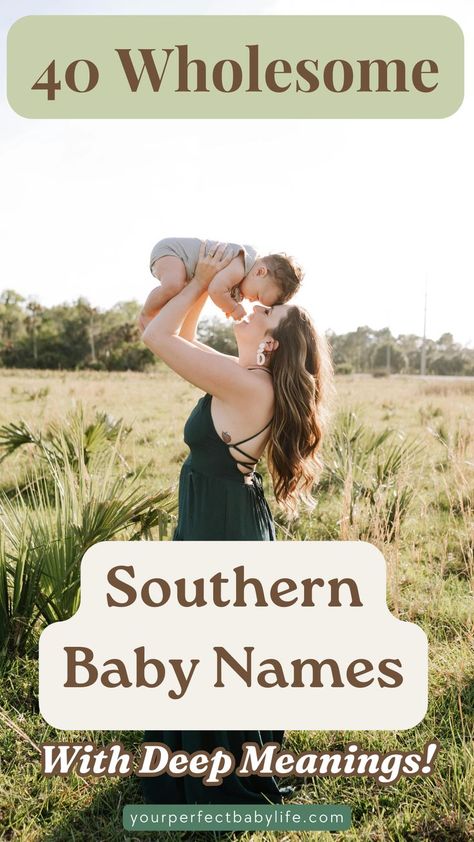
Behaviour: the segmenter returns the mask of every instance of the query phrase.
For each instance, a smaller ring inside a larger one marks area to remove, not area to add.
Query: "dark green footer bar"
[[[123,828],[128,831],[158,831],[207,830],[212,831],[235,830],[319,830],[336,831],[347,830],[351,825],[351,809],[348,805],[325,804],[296,805],[292,804],[282,806],[268,805],[201,805],[126,805],[123,810]]]

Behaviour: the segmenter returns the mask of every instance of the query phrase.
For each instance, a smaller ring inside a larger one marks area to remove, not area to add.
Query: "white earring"
[[[259,345],[257,351],[257,365],[263,366],[264,365],[266,360],[265,355],[265,349],[266,345],[265,341],[262,341]]]

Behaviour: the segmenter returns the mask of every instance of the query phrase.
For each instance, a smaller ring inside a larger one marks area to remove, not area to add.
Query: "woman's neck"
[[[247,368],[253,366],[257,367],[256,353],[249,352],[241,354],[243,355],[239,355],[239,363],[242,367]]]
[[[264,371],[270,372],[270,369],[268,365],[258,365],[256,358],[256,354],[244,354],[239,357],[239,364],[244,368],[251,369],[260,369]]]

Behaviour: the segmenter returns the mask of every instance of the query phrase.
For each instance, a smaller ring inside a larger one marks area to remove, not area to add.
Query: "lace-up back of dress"
[[[273,419],[255,433],[242,439],[233,441],[229,435],[219,435],[212,416],[212,395],[206,394],[200,399],[188,418],[185,427],[185,441],[191,450],[186,463],[196,472],[217,477],[227,477],[234,480],[250,482],[255,475],[255,469],[260,457],[254,454],[260,454]]]
[[[237,442],[227,441],[223,434],[221,439],[228,449],[231,456],[234,460],[239,470],[244,476],[250,477],[253,473],[256,466],[262,455],[257,457],[249,453],[242,446],[256,439],[257,440],[262,437],[258,443],[261,444],[265,438],[263,435],[273,423],[273,417],[270,420],[262,429],[250,436]],[[257,369],[249,368],[249,370],[269,371],[259,367]]]
[[[240,472],[245,476],[250,476],[253,472],[258,462],[261,457],[256,457],[250,454],[240,446],[255,439],[260,436],[269,428],[273,420],[272,418],[261,430],[249,437],[235,443],[224,442],[226,445]]]

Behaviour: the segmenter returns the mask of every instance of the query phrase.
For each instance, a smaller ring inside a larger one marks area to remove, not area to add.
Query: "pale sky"
[[[3,0],[0,15],[3,50],[7,31],[16,18],[29,14],[190,14],[356,14],[443,14],[455,18],[464,31],[466,52],[465,101],[455,116],[442,120],[227,120],[105,121],[27,120],[13,113],[6,100],[4,61],[0,70],[0,196],[1,288],[13,288],[48,305],[85,296],[95,305],[106,308],[121,300],[144,299],[152,285],[147,256],[156,241],[167,236],[194,236],[255,244],[261,254],[279,250],[295,255],[306,271],[304,287],[296,300],[310,311],[320,329],[344,332],[365,324],[377,329],[388,325],[394,333],[422,333],[424,290],[428,284],[428,335],[435,339],[448,330],[462,343],[474,345],[474,279],[472,258],[474,174],[473,143],[474,13],[473,0],[368,0],[355,3],[338,0],[275,0],[248,2],[162,2],[150,0]]]

